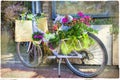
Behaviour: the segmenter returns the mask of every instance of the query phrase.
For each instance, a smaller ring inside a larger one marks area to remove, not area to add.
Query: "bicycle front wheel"
[[[39,65],[42,61],[42,55],[43,57],[42,52],[42,51],[40,47],[41,46],[37,46],[35,45],[31,42],[18,42],[17,45],[17,52],[20,60],[23,64],[24,65],[28,67],[35,67],[39,66]]]
[[[106,49],[104,45],[99,38],[98,38],[94,35],[90,33],[88,33],[88,36],[90,40],[93,40],[91,41],[95,44],[91,45],[90,46],[91,42],[87,45],[89,45],[89,47],[78,50],[80,51],[75,51],[77,52],[83,56],[85,57],[81,58],[72,59],[74,58],[69,59],[71,58],[66,58],[66,62],[68,66],[69,69],[74,73],[79,76],[86,77],[92,77],[96,76],[102,72],[104,70],[105,66],[107,63],[108,58]],[[83,43],[82,45],[84,45]]]

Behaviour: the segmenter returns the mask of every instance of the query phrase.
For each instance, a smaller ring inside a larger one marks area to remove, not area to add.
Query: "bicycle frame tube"
[[[29,52],[31,44],[31,41],[30,43],[29,41],[28,46],[27,52]]]
[[[35,18],[36,14],[35,14],[32,20],[33,33],[36,32],[40,32],[44,33],[45,32],[39,29]]]
[[[54,55],[55,56],[48,56],[48,58],[81,58],[82,59],[83,58],[82,54],[80,54],[76,51],[75,50],[73,51],[75,55],[76,54],[75,56],[65,55],[61,55],[59,54],[57,49],[51,50],[53,49],[50,49]],[[62,42],[66,45],[65,40],[69,40],[67,39],[62,39],[58,47],[58,49],[59,49]],[[78,41],[79,43],[80,48],[81,46],[81,45],[80,41]],[[68,49],[67,45],[66,48],[67,49]],[[71,44],[72,44],[72,43],[71,42]]]

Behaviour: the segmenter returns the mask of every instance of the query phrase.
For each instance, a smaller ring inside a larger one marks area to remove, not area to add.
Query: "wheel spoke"
[[[36,67],[40,64],[42,60],[40,59],[42,59],[42,55],[41,48],[38,46],[36,46],[31,43],[30,47],[29,44],[29,42],[23,42],[25,43],[22,42],[20,43],[18,43],[18,47],[17,48],[19,56],[20,59],[25,66],[30,67]],[[29,46],[29,50],[28,48]]]
[[[100,74],[100,73],[104,68],[104,66],[102,66],[107,64],[106,60],[107,62],[106,50],[103,44],[100,40],[101,39],[99,39],[94,35],[90,33],[88,34],[90,39],[95,41],[92,43],[95,43],[88,48],[81,49],[78,54],[80,54],[85,57],[83,59],[84,64],[83,64],[76,65],[80,67],[77,67],[73,64],[74,62],[71,63],[70,59],[66,60],[69,68],[75,73],[78,75],[85,77],[90,77]],[[77,61],[77,62],[81,60],[82,59],[77,58],[79,59],[74,60],[76,61]],[[82,44],[82,47],[84,47],[83,45],[85,44]],[[89,46],[91,44],[90,42]],[[81,67],[82,66],[84,67]]]

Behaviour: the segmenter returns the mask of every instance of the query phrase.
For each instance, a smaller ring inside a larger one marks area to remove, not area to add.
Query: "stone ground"
[[[50,65],[42,65],[37,68],[29,68],[25,66],[20,62],[18,57],[16,55],[16,58],[14,54],[14,56],[11,54],[7,55],[2,55],[1,58],[1,78],[58,78],[58,71],[57,66],[58,68],[57,64],[58,66],[57,62],[56,64],[54,63],[53,65],[53,63]],[[117,66],[106,66],[105,70],[99,75],[94,78],[114,78],[118,79],[119,77],[119,67]],[[66,65],[62,64],[61,67],[61,78],[84,78],[79,76],[78,76],[73,73],[73,72],[68,69]]]
[[[37,68],[30,68],[26,67],[22,64],[19,62],[11,61],[7,61],[9,62],[3,63],[1,65],[1,78],[58,78],[57,69],[57,64],[45,65],[43,65]],[[119,77],[119,70],[118,66],[107,66],[103,72],[99,75],[94,78],[113,78],[118,79]],[[71,72],[66,66],[67,65],[62,64],[61,69],[61,78],[84,78],[82,77],[78,76]]]

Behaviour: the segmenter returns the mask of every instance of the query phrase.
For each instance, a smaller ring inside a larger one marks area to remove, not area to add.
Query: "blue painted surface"
[[[39,2],[40,1],[36,1],[36,13],[40,13]]]
[[[32,1],[32,13],[34,14],[43,12],[41,10],[41,1]]]
[[[35,14],[35,1],[32,1],[32,13]]]
[[[55,19],[57,17],[56,10],[56,1],[52,1],[52,19]]]

